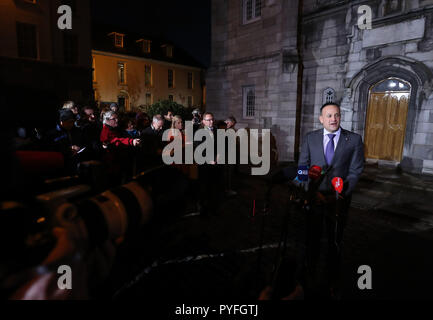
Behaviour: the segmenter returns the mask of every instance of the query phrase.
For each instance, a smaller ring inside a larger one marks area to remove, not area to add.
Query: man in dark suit
[[[203,116],[201,129],[205,130],[208,134],[202,141],[194,141],[194,148],[195,148],[207,139],[210,139],[210,146],[212,146],[214,152],[213,157],[210,161],[198,166],[199,179],[200,205],[201,205],[200,212],[201,216],[217,215],[217,208],[219,203],[222,185],[221,181],[222,173],[221,166],[218,164],[219,158],[217,151],[217,129],[214,123],[214,118],[213,114],[209,112],[205,112]],[[206,156],[204,151],[203,156]]]
[[[143,130],[140,137],[142,141],[142,149],[140,154],[138,158],[139,166],[140,170],[144,168],[150,167],[162,164],[162,159],[161,155],[165,144],[162,140],[163,133],[164,119],[159,113],[153,116],[151,125]]]
[[[364,157],[363,144],[361,136],[352,132],[345,130],[340,127],[341,114],[339,105],[332,103],[326,103],[321,108],[320,121],[324,128],[307,134],[303,141],[298,166],[311,166],[315,165],[328,170],[327,174],[320,185],[306,217],[306,252],[299,281],[304,285],[311,280],[310,284],[315,282],[316,267],[320,256],[320,240],[322,236],[323,225],[325,222],[328,240],[327,268],[329,291],[331,298],[335,298],[338,293],[338,284],[340,272],[342,241],[343,233],[351,200],[351,195],[363,170],[364,164]],[[332,180],[335,176],[343,179],[343,190],[337,201],[336,193],[332,185]]]

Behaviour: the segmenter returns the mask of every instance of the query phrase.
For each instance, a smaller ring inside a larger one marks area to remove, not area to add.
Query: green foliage
[[[168,110],[172,110],[174,115],[180,115],[183,120],[192,120],[192,112],[193,108],[187,108],[180,104],[167,100],[162,100],[155,103],[147,107],[141,106],[137,108],[145,112],[151,117],[157,114],[165,115]]]

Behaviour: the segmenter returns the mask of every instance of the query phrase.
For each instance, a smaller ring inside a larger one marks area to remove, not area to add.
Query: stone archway
[[[409,101],[403,150],[402,154],[403,158],[411,158],[411,150],[414,139],[416,126],[416,120],[420,110],[423,101],[430,95],[431,87],[433,83],[433,75],[429,68],[422,63],[418,61],[404,57],[387,57],[378,60],[366,66],[353,77],[347,85],[341,106],[343,113],[348,113],[345,117],[344,126],[356,132],[364,137],[369,95],[370,88],[384,79],[391,78],[396,78],[401,79],[410,84],[412,91],[411,96]]]

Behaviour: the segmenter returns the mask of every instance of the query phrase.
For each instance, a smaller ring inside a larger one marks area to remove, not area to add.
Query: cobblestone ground
[[[288,262],[284,270],[288,278],[282,287],[290,292],[296,259],[303,248],[304,228],[304,216],[300,210],[288,210],[288,188],[284,185],[275,186],[270,197],[270,207],[266,214],[262,213],[267,187],[267,180],[238,173],[234,183],[238,195],[220,202],[219,216],[207,217],[195,216],[181,217],[167,224],[162,220],[146,231],[144,236],[131,248],[127,248],[119,253],[112,276],[99,295],[116,299],[161,299],[178,302],[190,299],[216,302],[228,298],[239,298],[256,299],[263,288],[270,281],[284,227],[287,226],[287,251]],[[432,299],[433,295],[430,290],[433,286],[433,211],[431,205],[433,183],[429,177],[415,176],[369,166],[365,171],[357,187],[344,237],[342,287],[342,299]],[[372,270],[372,290],[361,290],[356,286],[360,276],[357,272],[360,265],[369,265]]]

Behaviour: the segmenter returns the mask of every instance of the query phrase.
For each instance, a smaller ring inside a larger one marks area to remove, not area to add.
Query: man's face
[[[322,113],[319,118],[320,121],[325,129],[330,132],[334,132],[338,130],[340,126],[341,115],[340,114],[340,110],[337,106],[333,105],[329,105],[324,108],[323,107]]]
[[[77,113],[79,112],[78,107],[75,106],[70,109],[74,114],[75,115],[79,114]]]
[[[118,119],[117,115],[112,115],[112,117],[108,119],[108,124],[112,127],[114,128],[118,126]]]
[[[94,111],[93,109],[85,109],[84,112],[86,114],[87,118],[88,121],[91,122],[95,122],[95,118]]]
[[[173,114],[170,110],[165,117],[167,120],[171,121],[173,117]]]
[[[213,127],[214,119],[212,115],[206,114],[202,121],[203,125],[206,127],[212,128]]]
[[[226,120],[225,123],[226,123],[227,129],[233,128],[234,126],[234,122],[230,121],[231,120]]]
[[[153,123],[154,127],[156,130],[160,130],[163,126],[164,122],[163,120],[158,120],[160,121],[157,121]]]

